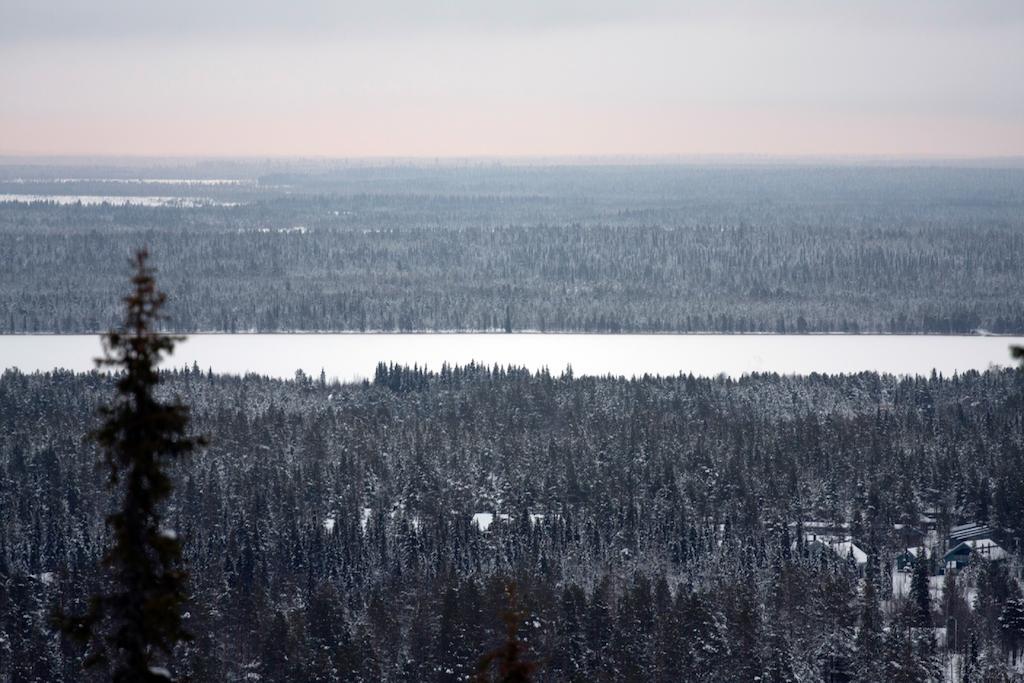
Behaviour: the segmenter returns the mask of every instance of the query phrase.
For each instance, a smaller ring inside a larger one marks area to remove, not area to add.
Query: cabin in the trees
[[[946,570],[959,570],[968,565],[974,558],[982,557],[992,561],[1000,561],[1008,558],[1008,553],[991,538],[982,538],[965,540],[953,547],[945,554],[943,559]]]

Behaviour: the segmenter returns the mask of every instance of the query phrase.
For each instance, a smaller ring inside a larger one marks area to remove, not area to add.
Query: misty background
[[[301,0],[289,4],[241,1],[154,3],[8,0],[0,5],[0,106],[0,154],[30,154],[406,156],[634,154],[711,154],[1011,156],[1024,154],[1024,4],[997,0],[966,3],[894,2],[634,2],[421,3],[398,0],[370,3]]]

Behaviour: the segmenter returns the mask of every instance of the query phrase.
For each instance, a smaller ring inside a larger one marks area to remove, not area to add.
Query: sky
[[[346,0],[0,0],[0,155],[51,155],[402,157],[681,155],[1015,157],[1024,155],[1024,4],[1021,0],[515,0],[375,0],[357,3]]]

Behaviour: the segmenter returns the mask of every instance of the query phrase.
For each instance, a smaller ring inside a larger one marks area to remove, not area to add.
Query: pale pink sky
[[[172,5],[127,3],[123,0],[5,0],[0,13],[0,154],[404,156],[682,154],[1024,156],[1024,2],[983,0],[967,3],[897,0],[754,2],[731,0],[684,3],[641,0],[626,7],[612,2],[480,3],[458,0],[437,6],[411,0],[380,0],[372,5],[309,0],[281,3],[182,0]]]

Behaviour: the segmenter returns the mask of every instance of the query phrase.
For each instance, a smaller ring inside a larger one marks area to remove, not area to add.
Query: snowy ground
[[[902,572],[894,571],[892,575],[892,593],[894,598],[909,596],[912,576],[911,572]],[[933,601],[941,600],[943,593],[944,576],[930,576],[929,583],[930,593]]]

